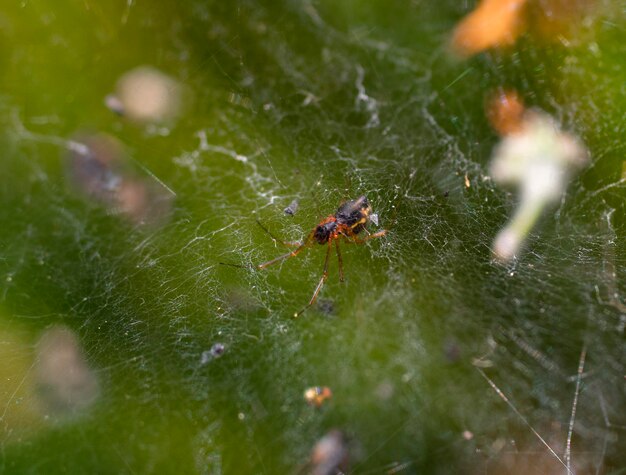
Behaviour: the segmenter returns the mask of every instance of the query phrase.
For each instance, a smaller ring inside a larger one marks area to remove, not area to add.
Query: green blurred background
[[[0,196],[0,473],[308,473],[311,447],[331,429],[343,430],[349,442],[350,473],[496,474],[568,473],[564,465],[569,437],[572,474],[626,474],[626,309],[619,295],[626,295],[624,142],[626,94],[625,2],[582,2],[586,21],[566,20],[568,28],[548,39],[530,28],[512,48],[461,60],[451,57],[446,46],[455,24],[476,5],[471,1],[162,1],[22,0],[0,6]],[[516,88],[528,103],[549,112],[590,147],[591,165],[575,178],[562,202],[546,212],[519,259],[508,266],[492,262],[490,246],[516,204],[516,193],[496,187],[488,178],[490,154],[498,139],[485,118],[485,98],[499,86]],[[254,222],[257,218],[282,239],[299,240],[345,199],[367,194],[388,236],[361,246],[342,246],[347,283],[339,284],[335,259],[318,305],[296,320],[290,317],[308,301],[321,275],[325,250],[319,246],[264,272],[220,266],[219,261],[255,265],[285,252]],[[168,199],[170,212],[142,225],[77,191],[71,182],[71,140],[103,132],[123,143],[124,171]],[[56,409],[48,404],[37,380],[42,334],[61,325],[73,333],[99,391],[87,408]],[[117,115],[104,105],[122,74],[144,64],[158,69],[183,84],[186,106],[179,119],[147,126]],[[304,389],[318,385],[331,387],[334,397],[317,410],[303,402]],[[216,342],[226,347],[221,358],[205,358]],[[294,217],[282,212],[295,198],[301,203]],[[546,1],[536,1],[532,11],[546,8]]]

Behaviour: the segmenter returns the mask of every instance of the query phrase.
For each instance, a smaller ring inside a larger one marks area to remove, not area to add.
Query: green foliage
[[[530,468],[563,472],[571,420],[571,467],[579,473],[619,473],[626,463],[623,453],[626,405],[624,342],[626,277],[624,155],[624,7],[603,5],[574,42],[547,42],[527,34],[509,51],[484,53],[464,62],[449,57],[445,41],[466,10],[462,2],[324,1],[48,2],[9,2],[0,15],[0,108],[3,123],[0,192],[3,205],[0,215],[0,353],[2,360],[0,471],[7,473],[292,473],[304,470],[314,443],[334,427],[347,433],[354,473],[428,473],[519,473],[502,469],[513,452]],[[516,196],[496,187],[488,176],[490,153],[498,139],[490,129],[483,109],[488,94],[499,86],[515,87],[530,105],[541,107],[586,142],[592,164],[575,178],[560,204],[546,212],[517,261],[505,266],[492,261],[491,243],[515,206]],[[98,131],[120,139],[131,175],[171,196],[171,214],[145,226],[76,191],[70,181],[68,141]],[[331,312],[313,308],[296,321],[290,317],[308,301],[321,275],[324,252],[320,245],[265,271],[219,266],[219,262],[258,264],[286,252],[255,224],[257,218],[283,240],[301,240],[324,216],[334,213],[341,200],[366,194],[388,235],[363,246],[342,246],[347,283],[339,284],[335,260],[321,295]],[[58,421],[48,420],[30,393],[38,337],[52,325],[63,325],[75,332],[100,385],[100,396],[89,410]],[[144,125],[117,116],[103,104],[121,74],[140,65],[150,65],[179,80],[189,97],[186,111],[175,123]],[[309,408],[301,397],[306,387],[330,386],[334,397],[320,409]],[[215,342],[225,344],[224,356],[203,361],[203,355]],[[296,198],[301,205],[293,218],[282,211]],[[34,408],[22,413],[23,400]]]

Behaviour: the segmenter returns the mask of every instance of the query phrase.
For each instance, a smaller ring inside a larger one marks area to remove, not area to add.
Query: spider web
[[[626,465],[622,449],[625,430],[624,247],[623,101],[616,100],[623,68],[623,8],[603,4],[578,41],[566,47],[524,36],[513,51],[485,54],[464,62],[451,60],[444,46],[450,30],[470,7],[453,2],[360,3],[354,2],[186,2],[182,5],[139,5],[131,1],[121,6],[72,5],[63,16],[47,3],[10,7],[0,19],[4,39],[20,46],[4,60],[10,65],[1,82],[10,93],[0,99],[5,120],[0,275],[3,372],[0,468],[8,473],[36,472],[193,473],[305,473],[312,446],[334,427],[348,434],[351,471],[364,473],[620,473]],[[561,202],[545,212],[518,259],[505,266],[492,261],[490,245],[516,205],[515,191],[498,188],[489,178],[489,156],[497,141],[484,116],[485,95],[501,85],[511,85],[581,138],[590,149],[591,165],[572,182]],[[171,215],[158,224],[138,225],[68,187],[67,158],[80,142],[75,131],[104,130],[124,142],[129,170],[173,199]],[[280,239],[298,241],[343,201],[366,194],[380,220],[369,230],[389,229],[388,235],[362,246],[342,245],[347,283],[339,284],[334,254],[319,304],[295,321],[290,317],[308,301],[321,275],[325,250],[319,245],[263,271],[220,266],[220,261],[252,266],[287,252],[256,224],[257,218]],[[119,75],[139,64],[153,64],[181,80],[194,95],[186,114],[175,124],[139,126],[112,115],[101,103]],[[97,383],[97,398],[86,408],[58,409],[40,393],[41,335],[59,326],[69,332],[77,372]],[[317,411],[303,403],[303,390],[317,384],[331,387],[334,398]],[[295,200],[300,204],[294,217],[282,211]],[[29,54],[26,39],[39,27]]]

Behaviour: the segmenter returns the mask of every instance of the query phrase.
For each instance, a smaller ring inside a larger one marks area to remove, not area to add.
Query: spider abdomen
[[[355,200],[348,201],[340,206],[335,215],[338,223],[341,225],[345,225],[347,228],[351,229],[354,234],[358,234],[363,229],[369,218],[371,210],[368,200],[364,195]]]

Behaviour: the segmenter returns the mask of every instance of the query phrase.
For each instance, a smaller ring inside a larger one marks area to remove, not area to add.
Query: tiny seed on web
[[[295,199],[284,209],[284,213],[291,216],[295,215],[298,209],[299,205],[299,200]]]
[[[217,343],[212,346],[210,352],[213,357],[219,357],[223,354],[225,350],[225,346],[221,343]]]
[[[201,360],[200,364],[203,365],[214,359],[216,359],[220,357],[224,354],[225,350],[225,346],[221,343],[216,343],[208,350],[203,352],[201,356]]]

